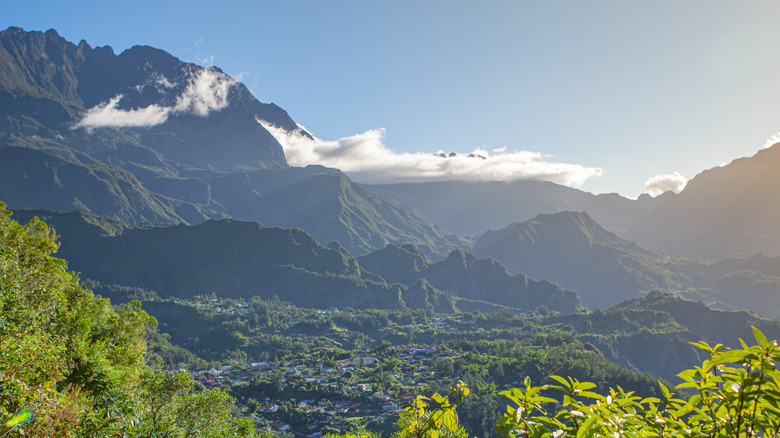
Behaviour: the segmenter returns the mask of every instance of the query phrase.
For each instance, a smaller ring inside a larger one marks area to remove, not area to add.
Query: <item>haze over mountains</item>
[[[563,212],[540,215],[526,222],[512,224],[500,230],[487,232],[476,241],[472,251],[477,257],[492,257],[502,262],[511,273],[522,272],[534,278],[553,279],[563,287],[577,291],[586,307],[606,307],[651,290],[661,290],[723,309],[746,309],[773,318],[780,318],[780,307],[777,300],[780,289],[780,257],[756,255],[747,259],[728,258],[713,262],[670,256],[646,248],[632,241],[621,238],[603,228],[586,213]]]
[[[424,218],[463,235],[478,236],[491,229],[495,230],[513,223],[531,219],[539,214],[566,211],[585,211],[601,225],[623,237],[668,254],[712,259],[757,254],[780,255],[780,229],[777,225],[780,214],[777,199],[780,177],[776,170],[780,164],[780,145],[776,144],[750,157],[740,158],[727,165],[704,171],[689,181],[680,193],[667,192],[654,198],[644,194],[634,201],[615,194],[596,195],[544,181],[489,182],[413,183],[377,186],[370,186],[376,193],[409,209]]]
[[[614,194],[595,195],[545,181],[408,183],[377,186],[356,184],[340,170],[319,166],[289,167],[282,146],[263,124],[292,132],[300,128],[280,106],[259,102],[245,87],[216,68],[184,63],[160,49],[137,46],[116,55],[111,48],[68,43],[53,30],[43,33],[10,28],[0,33],[0,199],[11,207],[91,212],[67,222],[54,212],[36,212],[51,218],[64,237],[63,256],[87,277],[108,283],[147,288],[168,296],[190,296],[208,290],[224,294],[284,295],[289,301],[316,306],[355,304],[383,308],[408,307],[447,312],[466,309],[530,311],[541,305],[567,314],[581,307],[607,307],[657,288],[723,308],[752,310],[766,316],[779,317],[780,269],[780,233],[777,195],[780,191],[780,144],[694,177],[682,192],[631,200]],[[291,284],[306,285],[307,290],[294,292]],[[104,224],[89,232],[89,222]]]

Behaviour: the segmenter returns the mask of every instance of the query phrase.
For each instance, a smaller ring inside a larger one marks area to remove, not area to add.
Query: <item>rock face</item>
[[[284,167],[286,163],[281,145],[258,123],[257,118],[290,130],[297,127],[287,114],[276,105],[259,103],[245,87],[216,68],[205,68],[182,62],[165,51],[138,45],[115,56],[111,47],[91,48],[84,40],[77,46],[64,40],[53,29],[45,33],[24,31],[18,28],[10,28],[0,34],[0,90],[4,104],[4,130],[20,135],[50,138],[104,162],[123,161],[134,158],[134,163],[165,170],[160,158],[182,165],[226,171],[249,168]],[[143,157],[138,154],[127,158],[127,151],[103,143],[101,136],[111,134],[152,152]],[[94,136],[96,130],[117,132],[102,132]]]
[[[116,55],[110,47],[91,48],[84,40],[77,45],[65,41],[53,30],[43,33],[10,28],[0,33],[0,199],[12,206],[70,211],[76,209],[126,220],[131,223],[199,223],[211,218],[233,217],[273,226],[304,228],[320,242],[338,241],[349,251],[360,255],[393,243],[413,242],[431,256],[442,257],[466,241],[357,186],[339,170],[312,166],[301,169],[287,166],[282,147],[259,121],[292,131],[299,127],[279,106],[258,102],[245,86],[218,70],[185,63],[162,50],[139,45]]]

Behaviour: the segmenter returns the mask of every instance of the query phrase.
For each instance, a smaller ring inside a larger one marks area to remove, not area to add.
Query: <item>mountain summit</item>
[[[200,223],[210,218],[230,217],[261,222],[265,225],[304,228],[321,242],[339,241],[344,248],[360,255],[393,243],[415,243],[432,256],[443,257],[462,243],[460,238],[413,215],[352,183],[341,171],[314,166],[298,168],[288,167],[282,147],[260,121],[291,131],[300,129],[284,110],[273,104],[260,103],[245,86],[218,69],[183,62],[165,51],[146,46],[135,46],[116,55],[111,47],[92,47],[83,40],[77,46],[60,37],[56,31],[29,32],[13,27],[0,33],[0,199],[12,206],[70,211],[76,209],[138,223]]]
[[[664,278],[645,266],[652,260],[663,259],[662,255],[641,247],[635,243],[621,238],[603,228],[585,212],[562,212],[540,215],[529,221],[512,224],[500,230],[487,232],[477,240],[471,251],[479,257],[494,257],[503,263],[510,272],[522,272],[532,277],[555,281],[579,294],[586,306],[607,306],[637,295],[640,291],[658,287],[669,288]]]
[[[167,171],[167,164],[232,171],[239,169],[287,166],[282,147],[256,120],[261,120],[290,129],[298,127],[283,110],[275,105],[259,103],[247,89],[217,68],[207,68],[183,62],[164,51],[146,46],[136,46],[116,56],[110,47],[91,48],[84,40],[77,46],[61,38],[56,31],[29,32],[13,27],[0,33],[0,91],[3,101],[3,131],[13,136],[35,137],[38,144],[59,149],[64,145],[104,162],[131,162],[160,171]],[[111,136],[136,147],[109,148],[102,142],[104,136]]]

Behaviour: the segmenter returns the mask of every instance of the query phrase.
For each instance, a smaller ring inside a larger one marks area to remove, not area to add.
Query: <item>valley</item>
[[[243,83],[217,68],[187,63],[160,49],[137,45],[116,55],[111,47],[68,42],[54,30],[38,32],[12,27],[0,32],[0,169],[2,316],[0,373],[11,389],[0,395],[0,418],[30,409],[57,412],[73,430],[118,434],[157,424],[156,409],[168,413],[168,427],[184,434],[184,418],[207,419],[201,426],[243,431],[244,436],[320,437],[330,434],[393,436],[418,398],[466,385],[471,393],[458,407],[458,423],[469,436],[491,438],[510,401],[498,393],[527,385],[557,385],[553,374],[591,383],[599,398],[617,386],[649,400],[672,397],[668,390],[686,381],[679,374],[709,358],[699,342],[739,350],[759,330],[770,339],[780,339],[780,235],[778,206],[780,143],[698,174],[680,191],[629,199],[613,193],[598,195],[543,180],[406,182],[380,185],[356,183],[345,171],[320,165],[290,166],[281,143],[268,126],[314,139],[277,104],[260,102]],[[56,415],[41,414],[31,428],[44,435],[60,426]],[[695,391],[684,385],[672,390],[686,399]],[[202,418],[188,409],[203,402]]]

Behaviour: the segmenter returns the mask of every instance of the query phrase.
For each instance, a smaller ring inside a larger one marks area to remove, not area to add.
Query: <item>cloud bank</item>
[[[258,120],[283,146],[288,163],[294,166],[303,166],[315,164],[338,168],[348,174],[354,180],[362,183],[377,184],[455,180],[476,181],[511,181],[523,179],[545,180],[569,186],[580,187],[587,179],[601,175],[604,170],[573,164],[548,162],[543,154],[529,151],[507,152],[505,148],[495,149],[492,154],[478,149],[469,154],[419,153],[397,153],[384,146],[384,129],[376,129],[334,141],[327,141],[302,135],[302,130],[290,132],[272,125],[262,120]]]
[[[89,109],[85,115],[74,127],[90,129],[104,127],[151,127],[164,123],[170,115],[180,113],[189,113],[201,116],[206,116],[212,111],[217,111],[227,107],[229,91],[236,83],[232,78],[220,72],[206,68],[198,71],[191,77],[182,93],[177,97],[173,106],[163,106],[155,104],[146,107],[125,110],[117,107],[123,97],[122,93],[106,102]],[[163,77],[156,77],[156,83],[167,88],[172,88],[176,86]]]
[[[780,143],[780,132],[778,132],[773,135],[766,140],[764,145],[764,149],[768,148],[778,143]]]
[[[645,183],[645,192],[654,197],[659,195],[668,191],[673,191],[674,193],[678,193],[682,191],[686,185],[688,181],[686,178],[677,172],[674,172],[670,174],[660,174],[647,179]]]

